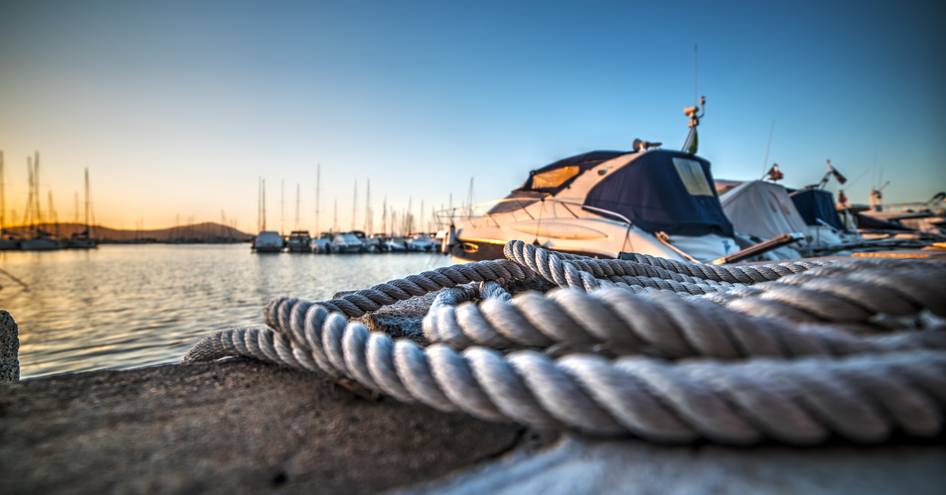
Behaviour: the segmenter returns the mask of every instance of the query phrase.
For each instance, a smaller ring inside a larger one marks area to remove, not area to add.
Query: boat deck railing
[[[545,220],[591,218],[580,213],[591,213],[596,217],[630,227],[632,223],[625,215],[609,210],[587,205],[577,201],[546,197],[548,198],[505,198],[477,204],[444,209],[432,213],[440,229],[444,229],[458,221],[462,221],[474,227],[494,226],[500,228],[503,217],[514,222],[534,220]],[[519,206],[499,212],[493,211],[496,207],[504,203]],[[537,203],[541,204],[538,212],[530,211],[530,207]]]

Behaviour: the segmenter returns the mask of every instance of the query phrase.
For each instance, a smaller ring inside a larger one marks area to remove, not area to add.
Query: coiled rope
[[[506,247],[507,259],[448,267],[385,283],[325,303],[280,297],[266,306],[267,329],[230,329],[202,339],[184,355],[184,361],[202,361],[240,355],[349,380],[405,402],[419,402],[444,411],[461,411],[487,420],[512,421],[538,428],[570,428],[599,435],[633,435],[661,442],[686,442],[702,439],[745,445],[769,439],[795,444],[815,444],[835,435],[856,442],[882,442],[893,434],[930,438],[942,432],[946,402],[946,336],[940,316],[946,307],[946,293],[932,281],[946,279],[946,265],[934,263],[879,262],[801,262],[727,267],[696,265],[642,256],[629,260],[598,260],[557,253],[512,240]],[[423,323],[427,346],[368,330],[361,322],[348,320],[391,303],[439,290]],[[560,287],[546,293],[526,292],[513,296],[504,287],[539,277]],[[557,359],[542,351],[564,347],[572,350]],[[898,325],[876,323],[887,314],[899,316]],[[873,328],[873,335],[851,332],[852,326]],[[926,322],[920,329],[902,322]]]

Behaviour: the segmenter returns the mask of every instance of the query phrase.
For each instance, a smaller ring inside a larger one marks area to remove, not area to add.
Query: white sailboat
[[[278,232],[266,230],[266,216],[265,179],[260,178],[258,185],[258,222],[260,231],[254,239],[251,246],[252,250],[257,253],[276,253],[281,252],[285,246],[284,238]]]
[[[42,221],[42,213],[40,205],[40,197],[39,154],[36,150],[33,161],[27,157],[30,184],[27,211],[30,227],[31,237],[20,242],[20,249],[27,251],[45,251],[62,249],[65,245],[58,239],[54,238],[52,234],[40,228]]]

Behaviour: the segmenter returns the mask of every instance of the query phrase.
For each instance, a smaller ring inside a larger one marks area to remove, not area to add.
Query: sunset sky
[[[799,186],[819,180],[828,157],[854,183],[845,190],[854,202],[867,202],[867,192],[883,169],[887,201],[925,200],[946,187],[944,140],[946,123],[946,9],[941,2],[783,2],[724,3],[720,2],[258,2],[5,2],[0,3],[0,150],[5,151],[7,208],[22,216],[27,190],[26,154],[41,151],[43,194],[53,191],[60,220],[73,219],[73,194],[81,190],[83,166],[91,169],[96,222],[117,227],[165,227],[186,219],[219,221],[222,210],[246,232],[256,229],[257,176],[268,179],[269,226],[279,226],[279,181],[285,181],[287,228],[291,227],[297,182],[302,186],[305,227],[313,229],[315,168],[322,163],[322,228],[331,226],[333,199],[338,199],[340,225],[349,226],[353,181],[359,180],[359,216],[364,208],[364,181],[370,177],[375,212],[380,214],[382,197],[402,209],[412,195],[416,214],[422,198],[429,208],[464,198],[470,176],[476,176],[475,200],[498,198],[523,181],[529,170],[566,156],[594,149],[628,149],[636,136],[679,148],[687,131],[682,109],[694,100],[693,45],[699,44],[699,92],[709,99],[699,153],[711,161],[717,178],[750,179],[761,177],[768,133],[775,122],[769,161],[781,164],[788,185]]]

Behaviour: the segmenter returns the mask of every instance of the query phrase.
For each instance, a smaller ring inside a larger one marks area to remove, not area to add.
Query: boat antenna
[[[705,114],[705,97],[700,97],[700,105],[687,107],[684,110],[684,115],[689,118],[688,126],[689,132],[683,146],[682,151],[691,154],[696,154],[698,150],[698,136],[697,129],[701,120]]]
[[[699,93],[698,89],[699,61],[698,44],[694,44],[694,99],[693,101],[696,106],[700,101],[698,97]]]
[[[694,105],[685,107],[684,114],[689,120],[688,126],[690,130],[683,146],[682,150],[690,154],[696,154],[698,150],[698,141],[697,128],[701,119],[705,113],[705,96],[699,96],[698,85],[698,71],[699,67],[698,62],[699,57],[698,49],[698,45],[694,43]]]
[[[770,126],[770,131],[768,137],[767,144],[765,150],[763,165],[763,174],[765,174],[768,166],[768,162],[770,151],[770,149],[773,137],[775,124],[775,120],[773,119]]]
[[[819,182],[814,186],[810,186],[810,188],[819,189],[824,189],[828,182],[833,177],[840,185],[844,185],[847,181],[847,178],[834,167],[830,159],[827,159],[827,170]]]
[[[784,175],[781,171],[778,164],[774,163],[763,175],[763,179],[767,179],[774,183],[784,178]]]

